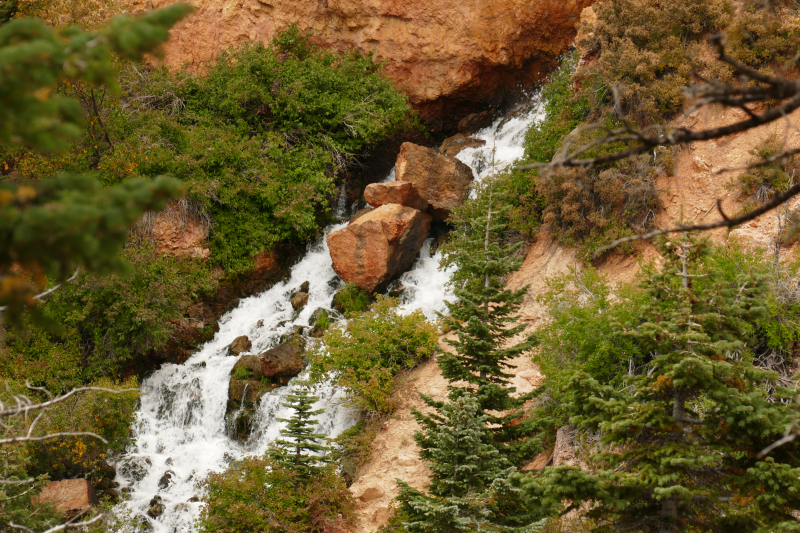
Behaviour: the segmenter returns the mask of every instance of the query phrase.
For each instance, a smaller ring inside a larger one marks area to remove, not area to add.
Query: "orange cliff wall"
[[[435,130],[450,129],[466,114],[501,102],[505,96],[542,81],[560,53],[572,44],[581,10],[594,0],[326,0],[193,0],[198,11],[176,27],[166,48],[166,63],[172,66],[187,64],[196,67],[214,58],[220,50],[247,41],[269,42],[275,34],[296,21],[301,29],[311,29],[315,43],[342,50],[355,48],[364,53],[373,53],[376,61],[386,62],[386,74],[404,90],[425,121]],[[122,0],[131,12],[169,5],[174,0]]]

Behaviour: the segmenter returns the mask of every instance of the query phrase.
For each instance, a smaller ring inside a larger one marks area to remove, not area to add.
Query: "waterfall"
[[[236,308],[225,314],[219,321],[219,332],[182,365],[166,364],[142,382],[140,403],[133,429],[133,445],[118,462],[117,480],[127,493],[118,510],[131,513],[142,526],[157,533],[186,533],[196,531],[195,521],[199,515],[201,503],[188,501],[202,492],[195,485],[211,471],[220,471],[233,461],[248,455],[262,454],[286,424],[276,419],[290,417],[292,411],[280,405],[304,375],[265,394],[258,402],[251,420],[252,432],[247,441],[239,442],[227,436],[225,419],[230,375],[237,358],[227,355],[227,348],[236,337],[246,334],[252,341],[251,353],[257,354],[278,344],[280,337],[299,325],[306,327],[313,311],[320,307],[329,308],[334,294],[343,283],[334,272],[325,238],[328,234],[345,226],[343,222],[327,227],[324,237],[309,246],[305,255],[292,269],[288,278],[260,294],[241,300]],[[526,108],[515,116],[502,118],[473,136],[487,142],[483,147],[465,149],[456,157],[472,167],[477,181],[490,175],[493,152],[496,171],[522,157],[525,132],[543,118],[543,105],[536,93]],[[440,253],[431,254],[432,239],[427,239],[415,263],[400,279],[405,289],[401,303],[401,312],[409,313],[419,308],[431,321],[445,309],[444,300],[453,298],[447,285],[453,270],[439,270]],[[329,382],[317,387],[318,401],[314,409],[324,409],[315,432],[335,437],[356,421],[344,402],[343,392]],[[289,299],[305,280],[310,283],[309,302],[295,317]],[[156,519],[147,516],[151,498],[160,496],[165,511]],[[345,203],[342,198],[337,204],[343,211]],[[393,171],[384,181],[395,180]]]

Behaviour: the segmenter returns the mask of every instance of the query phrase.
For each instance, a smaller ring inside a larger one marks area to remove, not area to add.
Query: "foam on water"
[[[228,437],[224,428],[230,373],[237,359],[226,355],[228,346],[237,336],[246,335],[253,341],[251,353],[260,353],[278,343],[278,339],[297,325],[307,326],[312,312],[321,306],[329,309],[333,294],[343,284],[333,270],[325,237],[310,246],[306,254],[292,269],[289,278],[258,295],[242,299],[237,307],[221,318],[219,332],[182,365],[166,364],[142,382],[141,403],[133,429],[134,444],[118,464],[118,480],[123,487],[129,487],[129,495],[119,508],[133,513],[143,526],[150,526],[157,533],[194,531],[201,504],[187,501],[201,491],[196,485],[212,471],[222,471],[230,462],[246,456],[263,453],[285,425],[276,418],[288,418],[293,413],[281,405],[303,374],[288,385],[265,394],[260,401],[252,420],[253,433],[246,442],[240,443]],[[474,136],[487,142],[484,147],[463,150],[457,157],[472,168],[477,181],[491,174],[492,150],[496,169],[505,167],[523,155],[523,142],[526,131],[543,118],[542,104],[536,94],[526,111],[510,119],[500,119]],[[439,270],[440,253],[431,254],[432,239],[427,239],[414,266],[399,279],[405,288],[400,309],[406,314],[419,309],[431,320],[447,309],[443,301],[454,298],[448,284],[454,269]],[[315,408],[324,409],[316,432],[335,437],[356,421],[343,402],[343,393],[329,382],[319,386],[316,392],[320,399]],[[305,280],[310,282],[309,301],[295,318],[289,299]],[[157,520],[146,515],[155,494],[166,509]],[[327,228],[326,235],[345,226],[338,223]],[[337,206],[342,213],[345,204],[343,197]],[[167,483],[161,482],[168,471],[171,475]],[[393,170],[384,181],[394,181]]]

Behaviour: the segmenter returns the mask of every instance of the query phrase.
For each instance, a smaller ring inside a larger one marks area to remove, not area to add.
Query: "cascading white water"
[[[262,397],[252,418],[252,434],[245,443],[227,437],[225,416],[230,374],[237,358],[226,355],[228,346],[238,336],[247,335],[253,343],[251,353],[259,353],[277,344],[281,335],[288,333],[297,325],[307,326],[313,311],[320,307],[329,308],[333,295],[342,283],[333,270],[325,237],[310,246],[305,256],[293,267],[289,278],[258,295],[241,300],[237,307],[222,317],[218,333],[183,365],[166,364],[142,382],[141,403],[133,429],[134,445],[118,463],[118,482],[129,491],[119,509],[131,512],[144,528],[159,532],[182,533],[195,531],[201,503],[188,501],[201,492],[196,485],[211,471],[221,471],[229,463],[247,455],[262,454],[285,425],[276,418],[289,418],[292,413],[281,404],[303,374],[286,386],[277,388]],[[523,155],[525,132],[544,117],[539,96],[534,94],[527,109],[513,118],[500,119],[474,136],[487,142],[484,147],[464,149],[457,157],[472,167],[477,181],[492,173],[503,168]],[[446,309],[444,301],[452,296],[447,284],[453,269],[439,270],[440,254],[430,254],[432,239],[428,239],[411,269],[399,278],[405,288],[400,311],[407,313],[420,309],[431,320]],[[331,384],[323,384],[315,390],[320,399],[315,408],[324,410],[316,431],[334,437],[355,422],[344,402],[341,391]],[[295,318],[289,299],[305,280],[310,283],[308,303]],[[146,516],[155,495],[161,498],[163,512],[156,520]],[[327,228],[326,235],[346,225],[338,224]],[[395,180],[393,171],[384,181]]]

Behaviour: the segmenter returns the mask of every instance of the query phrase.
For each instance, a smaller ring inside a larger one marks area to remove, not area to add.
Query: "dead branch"
[[[34,300],[41,302],[49,295],[62,287],[66,283],[70,283],[76,279],[80,271],[80,266],[75,271],[72,276],[65,281],[33,297]],[[8,306],[0,306],[0,314],[7,310]]]
[[[796,184],[783,193],[777,195],[770,201],[740,217],[730,218],[722,211],[720,200],[718,198],[716,206],[723,219],[712,223],[692,225],[686,225],[680,224],[672,228],[654,230],[645,234],[634,235],[617,239],[608,245],[600,248],[593,254],[595,258],[615,247],[625,243],[640,240],[647,240],[662,235],[698,231],[705,231],[725,227],[732,228],[757,218],[767,212],[772,210],[785,203],[800,193],[800,184]]]
[[[91,525],[105,518],[105,514],[99,514],[93,518],[85,521],[76,522],[70,521],[67,522],[58,526],[53,527],[41,533],[54,533],[71,529],[77,529]],[[10,522],[8,526],[30,533],[35,533],[34,530],[24,526]]]

